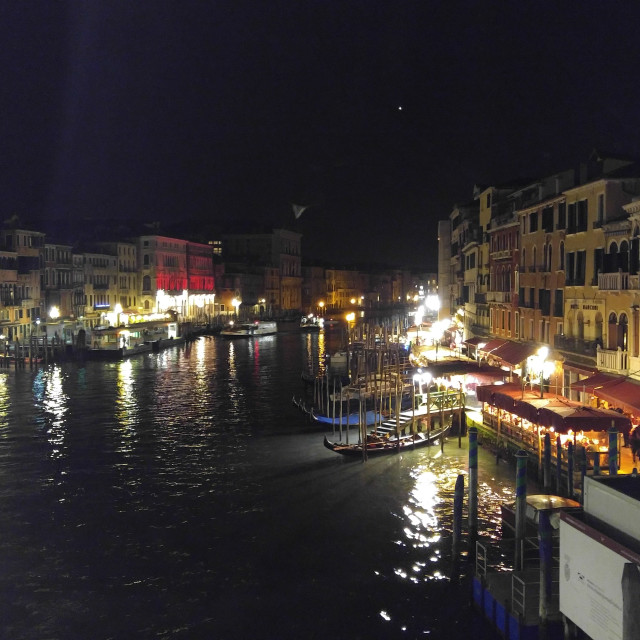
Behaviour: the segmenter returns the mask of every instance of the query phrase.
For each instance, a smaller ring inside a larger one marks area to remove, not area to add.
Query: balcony
[[[554,348],[564,351],[579,355],[582,355],[594,358],[596,357],[597,349],[600,343],[599,341],[591,340],[587,340],[561,335],[554,335]]]
[[[490,291],[486,293],[486,298],[487,302],[510,303],[511,301],[512,292],[508,291]]]
[[[513,249],[506,249],[504,250],[497,251],[489,253],[492,260],[503,260],[510,259],[513,254]]]
[[[622,350],[620,346],[616,349],[604,349],[598,346],[597,351],[597,368],[600,370],[608,371],[625,375],[628,373],[629,365],[629,358],[628,351]]]
[[[620,270],[616,273],[598,273],[598,286],[600,290],[617,291],[636,289],[638,288],[638,275],[631,275],[628,273]]]
[[[485,304],[487,300],[487,298],[486,293],[475,293],[474,296],[474,302],[477,304]]]

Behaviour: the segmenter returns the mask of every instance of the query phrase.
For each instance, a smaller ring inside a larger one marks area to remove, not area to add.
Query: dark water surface
[[[457,474],[467,472],[467,450],[452,439],[442,455],[436,447],[361,462],[347,460],[322,447],[323,429],[309,423],[290,401],[303,392],[300,374],[332,347],[330,335],[304,335],[294,331],[257,339],[232,341],[204,337],[189,346],[116,363],[67,364],[36,371],[0,372],[0,637],[13,639],[192,638],[492,638],[469,607],[467,591],[449,584],[453,492]],[[500,501],[513,494],[514,470],[492,464],[485,452],[480,451],[480,529],[496,529]]]

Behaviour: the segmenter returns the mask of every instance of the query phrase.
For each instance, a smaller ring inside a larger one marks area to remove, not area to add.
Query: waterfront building
[[[302,310],[307,314],[312,313],[320,315],[326,303],[326,292],[324,268],[319,266],[302,266],[302,289],[301,294]]]
[[[139,293],[140,285],[138,275],[137,244],[135,242],[114,241],[110,242],[98,242],[95,246],[100,252],[117,257],[117,267],[116,298],[124,313],[139,313]]]
[[[328,268],[325,272],[326,289],[327,299],[327,308],[334,310],[341,310],[355,306],[352,300],[354,299],[359,306],[362,293],[360,287],[361,284],[358,271],[353,269],[348,269]],[[389,295],[393,296],[393,289],[390,277],[386,282],[386,293],[383,281],[378,281],[382,288],[381,296]]]
[[[450,277],[451,243],[451,221],[448,219],[438,221],[438,289],[439,305],[438,320],[443,320],[451,317],[451,311],[449,293],[450,295]]]
[[[264,298],[274,313],[300,310],[302,306],[301,234],[284,229],[273,229],[268,232],[249,234],[224,234],[223,239],[223,247],[222,251],[224,262],[262,267],[264,280],[262,285],[263,293],[258,299]],[[270,277],[272,273],[264,269],[268,267],[278,269],[278,284],[277,297],[273,292],[274,283]],[[269,275],[269,283],[265,282]]]
[[[82,313],[85,327],[89,328],[119,324],[119,318],[114,318],[113,323],[107,320],[107,317],[116,312],[116,307],[118,303],[118,262],[116,256],[106,253],[83,252],[81,256],[84,275],[84,309]],[[119,312],[122,312],[122,307],[118,307]]]
[[[470,301],[470,289],[469,284],[465,277],[467,271],[475,268],[475,254],[471,253],[468,262],[463,249],[473,238],[477,238],[478,228],[478,211],[479,207],[478,200],[461,205],[455,205],[450,215],[451,229],[451,256],[449,268],[449,297],[448,307],[452,315],[460,308]],[[474,285],[471,290],[476,290]],[[471,261],[473,261],[473,267],[471,267]]]
[[[41,307],[41,253],[44,248],[45,233],[15,228],[1,228],[0,233],[0,257],[2,280],[0,291],[0,326],[4,337],[10,340],[24,340],[34,331],[43,311]]]
[[[72,245],[45,242],[41,255],[41,305],[44,309],[48,318],[70,319],[73,314],[73,274]]]
[[[519,273],[518,310],[516,314],[516,329],[519,339],[554,346],[554,336],[563,333],[565,272],[564,263],[566,216],[566,197],[562,190],[575,185],[574,170],[569,170],[539,180],[518,192],[521,243]]]
[[[186,316],[190,321],[201,324],[208,324],[215,311],[215,282],[213,264],[213,254],[210,245],[188,241],[186,246],[187,252],[186,258],[187,274],[187,297]]]
[[[582,169],[581,183],[566,191],[565,289],[563,335],[556,335],[556,347],[571,360],[595,369],[626,374],[629,370],[628,361],[629,346],[638,340],[638,330],[628,320],[632,317],[633,293],[619,286],[621,280],[620,273],[628,273],[630,244],[633,231],[623,206],[630,203],[634,195],[640,194],[640,172],[638,166],[608,159],[592,158],[590,163]],[[565,367],[565,386],[580,378],[580,372]],[[611,171],[604,171],[610,166],[614,166]]]

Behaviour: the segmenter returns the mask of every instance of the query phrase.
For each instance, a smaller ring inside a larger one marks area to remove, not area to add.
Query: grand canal
[[[0,372],[0,637],[13,639],[204,638],[346,638],[493,638],[469,608],[467,591],[449,583],[453,492],[457,474],[467,472],[466,447],[451,439],[444,449],[425,449],[370,460],[365,464],[344,459],[322,447],[323,429],[310,423],[291,403],[292,396],[302,394],[301,372],[320,363],[325,352],[337,348],[330,336],[283,332],[271,337],[235,341],[203,337],[190,345],[115,363],[63,364],[37,370]],[[496,531],[500,502],[513,494],[514,470],[480,450],[480,530]]]

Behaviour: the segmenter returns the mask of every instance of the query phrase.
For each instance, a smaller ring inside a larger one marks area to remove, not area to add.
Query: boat
[[[548,511],[552,528],[556,533],[559,526],[560,512],[565,511],[571,513],[582,511],[582,505],[575,500],[556,495],[536,494],[526,496],[526,503],[525,516],[526,520],[525,531],[525,537],[536,537],[538,533],[539,515],[541,511]],[[516,503],[501,504],[502,532],[503,538],[510,538],[515,536],[515,517]]]
[[[346,415],[336,415],[334,419],[333,417],[321,414],[317,414],[311,409],[311,416],[315,421],[329,425],[333,424],[337,426],[343,425],[356,426],[360,424],[360,417],[357,412]],[[366,426],[372,426],[381,422],[385,418],[379,413],[369,409],[365,414],[365,422]]]
[[[228,338],[247,337],[262,336],[275,334],[277,331],[277,323],[272,321],[256,321],[248,323],[243,323],[236,325],[231,324],[225,328],[219,334]]]
[[[432,445],[439,441],[448,434],[449,426],[444,429],[440,429],[427,432],[420,432],[413,435],[401,436],[397,438],[394,436],[374,434],[368,434],[366,440],[366,452],[367,456],[388,454]],[[363,448],[362,443],[350,444],[331,442],[325,434],[324,439],[324,445],[327,449],[346,456],[363,456]]]
[[[307,316],[303,316],[300,321],[300,327],[301,331],[314,332],[318,332],[324,328],[324,322],[322,318],[314,315],[315,314],[310,314]]]

